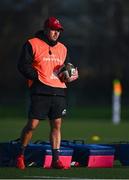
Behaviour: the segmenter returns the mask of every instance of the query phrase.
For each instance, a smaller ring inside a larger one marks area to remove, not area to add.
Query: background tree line
[[[80,76],[79,80],[69,85],[69,96],[70,100],[73,105],[81,105],[103,103],[110,103],[112,94],[112,83],[115,78],[117,78],[121,80],[123,88],[123,100],[124,104],[129,102],[129,97],[128,93],[129,89],[129,79],[128,77],[129,61],[129,1],[127,0],[61,0],[45,1],[39,0],[0,0],[0,22],[1,26],[0,31],[1,36],[0,45],[0,85],[1,83],[0,94],[1,104],[4,103],[19,101],[20,99],[24,98],[26,89],[25,82],[23,78],[17,70],[17,61],[19,57],[22,46],[27,39],[33,36],[35,32],[43,27],[43,21],[49,16],[56,16],[62,21],[65,30],[61,39],[65,43],[68,48],[70,59],[70,61],[78,67]]]

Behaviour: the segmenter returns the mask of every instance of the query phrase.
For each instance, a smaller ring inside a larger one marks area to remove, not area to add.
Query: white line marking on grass
[[[74,179],[83,180],[81,179],[86,180],[91,180],[89,179],[84,178],[80,179],[82,178],[72,177],[64,177],[56,176],[58,177],[54,176],[56,177],[50,176],[24,176],[24,178],[32,179],[40,180],[41,179]],[[26,179],[24,179],[24,180],[25,180]]]

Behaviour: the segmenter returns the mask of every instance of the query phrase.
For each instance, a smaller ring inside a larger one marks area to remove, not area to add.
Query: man
[[[34,38],[28,40],[23,47],[22,53],[18,63],[18,69],[22,74],[28,81],[29,88],[30,92],[30,104],[28,116],[28,121],[22,131],[21,136],[21,146],[16,161],[16,167],[20,169],[25,169],[24,154],[25,149],[32,137],[33,132],[39,124],[40,120],[44,119],[48,117],[50,124],[50,140],[52,148],[52,167],[62,169],[64,168],[61,161],[59,159],[59,153],[61,138],[61,121],[62,117],[66,114],[66,103],[65,94],[66,84],[64,83],[70,82],[78,78],[78,73],[77,68],[73,75],[68,79],[66,77],[65,82],[62,82],[58,76],[59,70],[64,64],[66,60],[67,52],[67,48],[63,44],[58,41],[61,33],[63,32],[63,27],[59,21],[54,17],[49,17],[44,24],[44,31],[40,31],[36,34]]]

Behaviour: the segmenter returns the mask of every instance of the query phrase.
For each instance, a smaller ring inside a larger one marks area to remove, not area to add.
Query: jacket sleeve
[[[36,70],[34,69],[32,65],[33,61],[33,53],[31,45],[29,42],[26,42],[23,47],[22,50],[20,57],[18,61],[18,66],[17,64],[18,69],[23,76],[28,79],[33,80],[38,80],[38,74]]]

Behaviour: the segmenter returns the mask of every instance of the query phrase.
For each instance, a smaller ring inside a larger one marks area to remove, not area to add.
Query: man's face
[[[53,41],[57,41],[57,39],[58,39],[60,34],[60,30],[54,30],[50,29],[48,33],[48,36],[49,40]]]

